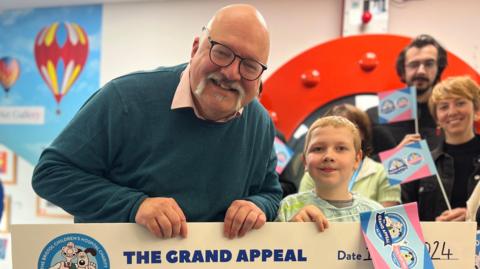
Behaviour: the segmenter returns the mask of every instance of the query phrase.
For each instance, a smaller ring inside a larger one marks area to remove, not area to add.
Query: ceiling
[[[78,5],[92,4],[109,3],[134,2],[159,1],[167,1],[165,0],[0,0],[0,11],[10,9],[30,8],[39,7],[53,7],[57,6]]]

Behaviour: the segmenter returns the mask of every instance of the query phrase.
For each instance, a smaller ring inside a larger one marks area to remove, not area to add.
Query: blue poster
[[[99,88],[100,48],[102,12],[101,4],[69,7],[8,10],[0,13],[0,143],[16,153],[32,164],[36,164],[42,150],[52,142],[91,94]]]

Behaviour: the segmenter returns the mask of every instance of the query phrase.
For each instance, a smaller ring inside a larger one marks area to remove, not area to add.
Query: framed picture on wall
[[[10,224],[11,221],[10,218],[11,207],[10,198],[9,196],[4,196],[4,200],[3,202],[4,204],[2,217],[0,223],[0,233],[7,233],[9,232]]]
[[[72,218],[72,216],[61,208],[52,203],[37,196],[37,215],[40,216],[44,217],[61,218]]]
[[[0,179],[4,185],[14,184],[16,183],[17,163],[17,155],[12,151],[7,148],[1,144],[0,145]]]

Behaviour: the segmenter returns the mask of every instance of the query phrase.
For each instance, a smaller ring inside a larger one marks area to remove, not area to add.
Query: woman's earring
[[[441,134],[441,127],[439,126],[437,126],[435,130],[435,132],[436,136],[440,136]]]

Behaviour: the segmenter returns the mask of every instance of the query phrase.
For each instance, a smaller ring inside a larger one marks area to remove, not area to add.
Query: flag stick
[[[419,134],[418,114],[418,107],[417,96],[417,92],[416,87],[410,87],[411,92],[413,97],[413,103],[412,105],[415,128],[415,133],[418,134]]]
[[[415,121],[414,119],[415,125],[415,133],[418,134],[419,134],[418,118],[419,117],[415,117]]]
[[[447,206],[450,212],[452,209],[450,203],[447,196],[442,182],[437,172],[436,176],[440,187],[445,200]]]

